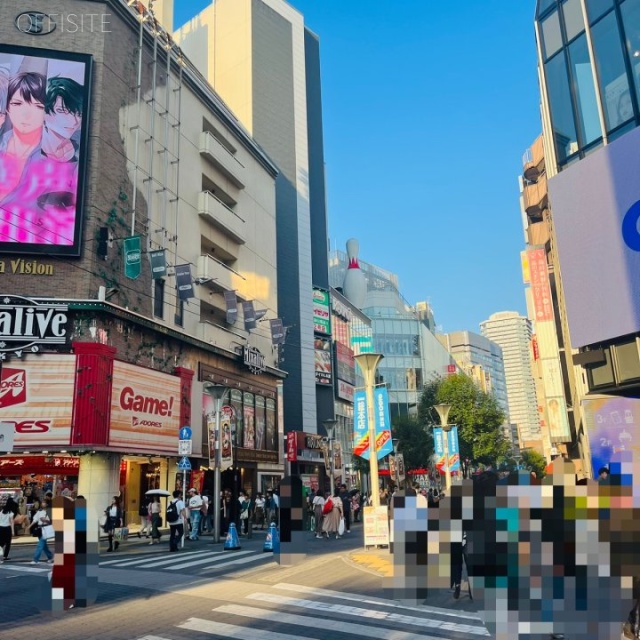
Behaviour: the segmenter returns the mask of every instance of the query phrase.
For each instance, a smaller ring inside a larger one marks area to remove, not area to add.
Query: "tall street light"
[[[227,388],[225,386],[209,382],[204,382],[203,387],[204,391],[214,400],[215,408],[215,455],[214,460],[215,464],[214,481],[214,526],[213,543],[219,543],[220,539],[220,507],[222,448],[222,440],[220,430],[220,422],[222,402],[227,392]]]
[[[376,440],[374,394],[375,374],[377,367],[383,356],[382,354],[370,353],[362,353],[354,357],[360,367],[364,376],[367,401],[368,430],[369,438],[369,450],[370,454],[369,458],[371,483],[371,501],[373,507],[380,507],[379,484],[379,476]]]
[[[328,457],[329,461],[329,466],[330,486],[331,496],[333,497],[335,489],[334,468],[333,439],[337,420],[333,419],[327,419],[322,421],[329,440],[329,453]]]
[[[449,463],[448,433],[452,430],[452,425],[448,425],[448,418],[451,407],[451,404],[442,403],[434,405],[434,406],[439,416],[444,435],[445,472],[446,486],[447,494],[449,494],[451,486],[451,473]]]

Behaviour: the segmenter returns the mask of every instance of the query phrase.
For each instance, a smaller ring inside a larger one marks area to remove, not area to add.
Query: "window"
[[[569,55],[572,72],[572,80],[577,103],[578,121],[582,146],[588,145],[602,135],[600,125],[596,95],[591,64],[587,47],[586,36],[583,34],[569,46]]]
[[[278,432],[277,425],[277,418],[275,402],[273,399],[266,399],[266,448],[270,451],[277,451],[277,444],[278,440],[277,436]]]
[[[629,91],[629,87],[622,47],[622,44],[615,13],[613,12],[592,27],[592,37],[601,94],[607,129],[609,131],[630,120],[634,116]]]
[[[565,53],[562,51],[544,65],[547,85],[547,90],[550,106],[552,125],[558,163],[564,164],[567,158],[578,150],[575,124],[566,65]]]
[[[562,46],[562,39],[558,12],[554,11],[550,16],[541,21],[541,28],[543,43],[544,58],[546,60],[553,56]]]
[[[640,0],[626,0],[620,8],[626,39],[627,54],[631,64],[634,84],[637,98],[640,102]]]
[[[539,14],[541,14],[554,5],[555,5],[555,0],[539,0]]]
[[[567,0],[563,5],[563,11],[567,41],[570,41],[585,29],[581,3],[581,0]]]
[[[165,281],[162,279],[157,279],[153,281],[154,283],[154,316],[161,319],[163,318],[164,310],[164,289]]]
[[[258,450],[266,450],[266,433],[265,410],[265,398],[256,394],[255,401],[255,415],[256,441],[255,448]]]
[[[176,325],[182,327],[184,324],[184,301],[178,298],[177,299],[176,313],[174,319]]]
[[[592,388],[611,385],[614,383],[613,366],[612,368],[610,349],[605,347],[604,352],[606,362],[603,364],[598,366],[590,367],[588,374]]]
[[[243,447],[247,449],[255,449],[255,418],[254,395],[255,394],[246,392],[243,395],[244,430]]]
[[[242,392],[238,390],[232,390],[230,396],[231,401],[230,405],[232,409],[231,416],[232,414],[232,439],[234,447],[243,447],[243,415]]]
[[[589,18],[589,22],[592,24],[607,11],[612,8],[613,4],[613,0],[586,0],[587,14]]]

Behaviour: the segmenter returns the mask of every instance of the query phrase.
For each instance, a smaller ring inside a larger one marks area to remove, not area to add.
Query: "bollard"
[[[275,523],[271,523],[265,541],[263,548],[263,552],[270,552],[279,553],[280,547],[280,541],[278,531]]]

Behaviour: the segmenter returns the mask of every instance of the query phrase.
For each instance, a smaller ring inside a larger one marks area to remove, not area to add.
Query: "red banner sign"
[[[77,475],[79,468],[79,458],[60,456],[4,456],[0,458],[0,476],[36,474],[39,475]]]
[[[297,432],[293,431],[288,433],[287,434],[287,461],[297,461]]]

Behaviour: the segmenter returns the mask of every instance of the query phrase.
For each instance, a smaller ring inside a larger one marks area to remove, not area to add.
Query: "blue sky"
[[[522,155],[541,131],[533,26],[534,0],[404,0],[394,3],[377,0],[290,0],[321,40],[325,152],[331,247],[344,249],[347,238],[359,238],[362,259],[399,274],[401,290],[408,301],[429,300],[442,331],[467,330],[479,332],[479,323],[494,312],[504,310],[526,311],[519,256],[524,242],[519,204],[518,177],[522,170]],[[209,0],[175,0],[175,24],[181,24],[209,4]]]

